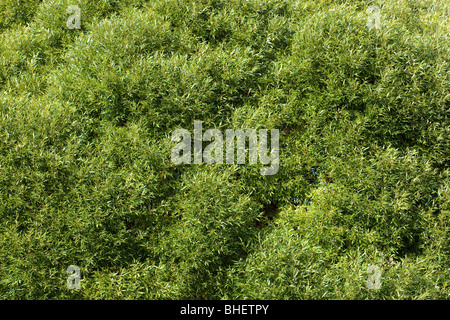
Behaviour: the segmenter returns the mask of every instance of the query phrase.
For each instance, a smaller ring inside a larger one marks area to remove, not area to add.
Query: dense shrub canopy
[[[446,0],[315,1],[309,0],[127,0],[123,1],[77,0],[0,0],[0,299],[448,299],[450,295],[450,143],[450,9]],[[181,127],[192,132],[194,120],[203,121],[203,128],[230,129],[247,128],[280,130],[280,167],[277,175],[261,176],[259,164],[176,165],[171,162],[172,132]],[[68,265],[80,266],[82,279],[79,291],[66,288]],[[369,290],[365,285],[370,264],[382,269],[381,289]],[[381,29],[368,29],[366,8],[373,3],[381,8]],[[81,29],[68,29],[66,23],[70,4],[81,7]]]

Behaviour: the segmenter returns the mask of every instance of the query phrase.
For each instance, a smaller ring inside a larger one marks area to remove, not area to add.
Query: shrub
[[[449,141],[448,137],[449,81],[448,7],[444,1],[380,1],[381,29],[366,28],[368,1],[202,0],[50,1],[0,1],[0,298],[9,299],[449,299]],[[280,129],[280,168],[275,176],[261,176],[259,165],[176,165],[171,162],[172,132],[180,127],[192,131],[194,119],[202,121],[204,129]],[[66,285],[68,265],[78,265],[82,273],[81,290],[69,290]],[[81,30],[71,30],[66,27],[68,5],[78,5],[81,10]],[[380,267],[382,286],[377,291],[366,288],[367,268],[372,265]]]

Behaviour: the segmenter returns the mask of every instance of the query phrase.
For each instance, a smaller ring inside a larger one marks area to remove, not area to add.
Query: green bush
[[[450,13],[445,1],[326,1],[246,0],[8,1],[0,0],[0,298],[7,299],[446,299],[450,298],[449,179],[449,139],[450,75],[448,31]],[[280,168],[275,176],[261,176],[261,164],[177,165],[171,162],[172,132],[180,127],[192,132],[194,120],[203,121],[203,129],[280,129]],[[79,265],[82,277],[80,290],[67,289],[67,266]],[[367,29],[368,5],[381,7],[381,29]],[[70,4],[81,8],[81,29],[70,30],[66,25]],[[371,290],[366,286],[369,265],[381,269],[381,289]]]

